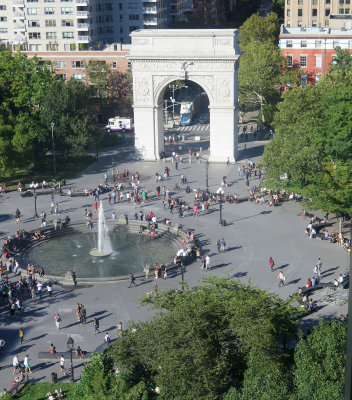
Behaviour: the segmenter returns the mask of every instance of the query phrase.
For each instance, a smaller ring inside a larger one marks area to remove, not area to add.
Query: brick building
[[[326,71],[330,68],[330,64],[336,54],[335,49],[337,47],[344,49],[348,49],[352,54],[352,29],[333,29],[326,27],[322,28],[314,27],[307,28],[293,27],[288,27],[282,26],[281,28],[279,45],[283,56],[288,60],[289,67],[296,68],[300,68],[304,70],[304,74],[301,75],[301,85],[309,84],[315,84]]]

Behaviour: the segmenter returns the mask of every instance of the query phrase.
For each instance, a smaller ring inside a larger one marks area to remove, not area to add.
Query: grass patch
[[[115,146],[119,143],[123,141],[122,135],[117,133],[105,133],[105,131],[102,135],[101,140],[99,144],[99,147],[102,148],[108,147]]]
[[[56,156],[56,166],[57,174],[53,174],[53,156],[46,156],[42,161],[39,166],[29,169],[17,169],[8,173],[2,174],[0,176],[0,183],[5,183],[7,190],[16,190],[18,182],[21,181],[23,185],[27,184],[28,185],[35,179],[40,185],[44,178],[49,185],[53,179],[60,180],[64,178],[67,180],[72,178],[92,164],[96,162],[95,158],[87,154],[80,154],[70,155],[66,157],[64,156]]]
[[[14,399],[29,400],[47,400],[46,394],[49,392],[54,393],[56,389],[62,388],[66,395],[65,399],[73,399],[73,395],[77,384],[75,383],[66,383],[58,382],[57,384],[49,383],[31,383],[27,384],[21,392],[14,397]]]

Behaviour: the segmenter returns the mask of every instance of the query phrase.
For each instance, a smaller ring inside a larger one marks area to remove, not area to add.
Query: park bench
[[[57,352],[54,354],[49,354],[49,352],[39,352],[38,355],[38,359],[43,360],[50,361],[55,360],[59,361],[60,355],[61,357],[62,354],[66,361],[70,360],[70,352],[67,351],[63,352]],[[76,357],[75,354],[75,349],[72,354],[74,360],[78,360],[78,359],[83,361],[86,362],[90,361],[92,354],[91,352],[83,352],[84,356],[82,359],[80,356]]]

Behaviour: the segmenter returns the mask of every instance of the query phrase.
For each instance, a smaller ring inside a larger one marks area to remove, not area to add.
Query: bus
[[[180,103],[180,126],[188,126],[192,124],[194,116],[199,112],[201,103],[201,96],[199,92],[194,92],[190,94],[185,96],[184,95]]]

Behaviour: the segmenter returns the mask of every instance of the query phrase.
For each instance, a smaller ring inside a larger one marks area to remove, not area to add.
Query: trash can
[[[51,375],[52,383],[56,384],[58,381],[57,374],[56,372],[52,372]]]

